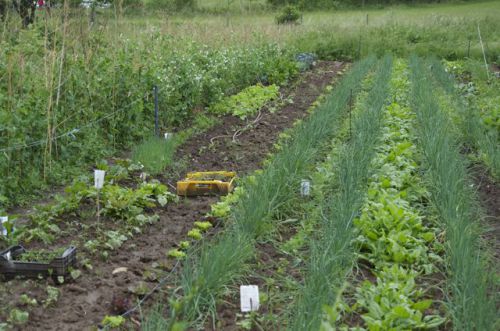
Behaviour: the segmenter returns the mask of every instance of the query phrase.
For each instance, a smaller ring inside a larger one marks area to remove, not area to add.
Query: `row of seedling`
[[[173,295],[168,308],[170,318],[166,319],[160,314],[152,314],[147,322],[148,328],[173,327],[186,320],[189,324],[203,324],[208,313],[214,315],[217,299],[227,286],[232,284],[246,273],[247,265],[254,255],[256,241],[273,233],[275,226],[273,218],[278,215],[285,205],[297,198],[297,188],[301,180],[317,159],[319,147],[334,134],[346,112],[351,90],[358,91],[362,79],[375,62],[375,58],[369,58],[354,66],[350,73],[341,81],[338,87],[322,106],[318,107],[308,118],[295,128],[293,135],[285,146],[271,159],[263,170],[250,179],[243,182],[244,189],[239,199],[231,210],[226,230],[209,242],[204,241],[197,247],[193,249],[193,254],[189,253],[182,266],[179,282],[179,291]]]
[[[373,87],[360,105],[352,124],[352,134],[349,141],[339,146],[330,160],[334,165],[335,172],[326,186],[322,187],[323,193],[322,198],[317,200],[319,211],[313,236],[309,239],[310,244],[303,283],[290,308],[288,319],[288,330],[314,330],[320,327],[323,306],[334,300],[348,272],[351,268],[354,260],[354,248],[351,244],[354,234],[352,226],[352,222],[362,203],[365,190],[365,183],[371,172],[370,162],[373,157],[383,123],[382,118],[382,112],[387,99],[388,87],[391,75],[392,61],[391,57],[385,57],[381,62],[378,70],[373,79]]]
[[[474,189],[471,185],[466,161],[460,152],[460,146],[455,127],[448,116],[441,108],[432,86],[429,82],[430,73],[420,58],[413,56],[410,61],[412,89],[412,105],[416,114],[418,131],[418,146],[422,152],[427,178],[430,182],[431,201],[439,216],[440,226],[445,232],[446,272],[447,276],[446,303],[455,330],[495,330],[496,311],[495,298],[496,288],[492,283],[493,272],[487,262],[485,251],[480,240],[481,230],[479,207]]]
[[[440,314],[439,306],[434,303],[426,289],[436,285],[422,280],[425,276],[438,274],[443,246],[437,239],[442,231],[438,228],[432,218],[423,216],[429,213],[422,204],[430,196],[419,176],[420,156],[415,145],[414,118],[409,107],[409,99],[407,93],[409,82],[406,63],[398,60],[391,83],[392,102],[386,108],[382,140],[372,164],[373,168],[379,170],[369,179],[368,194],[361,213],[353,222],[357,235],[354,243],[358,248],[359,268],[365,271],[354,275],[354,284],[345,288],[343,295],[345,300],[339,299],[327,311],[325,325],[348,328],[360,322],[356,316],[361,316],[362,326],[368,329],[423,329],[436,328],[446,320]]]
[[[432,75],[442,92],[437,95],[440,100],[440,105],[442,109],[448,112],[457,123],[466,144],[478,151],[478,156],[485,164],[496,179],[500,179],[500,146],[499,142],[500,122],[500,110],[495,115],[495,105],[488,105],[488,101],[475,97],[478,92],[472,82],[468,82],[466,91],[456,88],[457,83],[456,78],[447,71],[439,60],[433,58],[426,61],[430,66]],[[491,113],[488,117],[480,110],[484,108]],[[482,88],[486,90],[490,87],[486,86]],[[496,86],[500,86],[499,82]]]

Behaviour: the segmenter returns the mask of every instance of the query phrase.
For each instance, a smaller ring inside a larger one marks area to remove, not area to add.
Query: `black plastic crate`
[[[48,263],[18,261],[17,259],[26,252],[25,248],[19,245],[17,246],[13,246],[1,252],[0,253],[0,274],[4,275],[7,278],[11,278],[15,276],[33,277],[46,276],[44,277],[50,276],[54,277],[65,276],[70,272],[70,269],[76,267],[76,247],[71,246],[64,251],[61,257],[54,258],[53,260]]]

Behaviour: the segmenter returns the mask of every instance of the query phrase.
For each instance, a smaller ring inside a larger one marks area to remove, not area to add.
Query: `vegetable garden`
[[[481,53],[447,57],[439,47],[424,53],[416,41],[381,52],[371,40],[364,51],[340,42],[330,50],[334,36],[297,44],[327,28],[312,29],[306,16],[301,26],[279,26],[276,31],[250,37],[234,27],[233,36],[247,41],[202,40],[177,33],[178,26],[131,34],[126,38],[110,38],[124,17],[114,17],[99,27],[84,25],[63,8],[59,16],[22,28],[7,19],[0,40],[0,172],[0,330],[83,329],[197,330],[497,330],[500,326],[498,315],[498,223],[500,215],[500,140],[498,46],[493,42]],[[228,194],[180,195],[178,181],[189,181],[192,172],[200,172],[194,191],[208,192],[206,182],[224,182],[229,176],[208,171],[234,171],[237,175]],[[259,289],[245,311],[242,285],[254,285]],[[483,38],[489,38],[498,26],[485,17]],[[444,35],[449,22],[433,27]],[[380,33],[385,27],[378,25],[369,34]],[[101,184],[97,178],[98,170],[106,174]],[[116,20],[115,28],[105,25]],[[221,18],[230,24],[230,15]]]

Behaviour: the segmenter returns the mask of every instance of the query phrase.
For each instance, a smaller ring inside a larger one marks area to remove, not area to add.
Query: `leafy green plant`
[[[199,230],[204,232],[208,230],[214,226],[209,222],[208,221],[202,222],[198,221],[194,223],[195,227],[197,227]]]
[[[200,240],[202,239],[202,235],[200,230],[196,228],[194,229],[190,229],[192,230],[188,231],[187,236],[195,240]]]
[[[29,319],[29,313],[16,308],[15,308],[10,311],[9,316],[9,322],[15,325],[22,325],[27,323]]]
[[[172,249],[168,251],[167,255],[170,257],[178,259],[182,259],[186,257],[186,253],[177,249]]]
[[[382,130],[382,141],[371,164],[377,171],[369,180],[368,195],[360,216],[353,221],[358,234],[355,240],[360,249],[359,256],[373,266],[372,272],[376,277],[376,283],[365,279],[356,289],[356,303],[350,308],[340,305],[328,307],[328,320],[323,322],[324,329],[331,328],[343,321],[340,316],[360,314],[367,328],[373,330],[436,328],[446,320],[429,310],[433,300],[422,300],[425,291],[417,286],[415,279],[421,273],[430,274],[438,270],[439,266],[443,261],[437,254],[442,253],[442,246],[434,240],[439,230],[426,220],[426,225],[417,206],[429,196],[416,172],[421,161],[414,144],[415,136],[413,131],[414,121],[409,106],[407,65],[402,61],[397,61],[395,68],[395,73],[391,81],[392,103],[386,106],[384,122],[388,124]]]
[[[25,305],[30,306],[36,306],[38,303],[36,299],[35,298],[31,298],[26,294],[22,294],[20,297],[20,302]]]
[[[32,262],[49,263],[55,258],[63,257],[62,256],[62,255],[66,249],[67,248],[58,248],[60,249],[49,250],[51,251],[43,250],[31,250],[19,256],[19,261]]]
[[[244,192],[244,187],[238,185],[234,190],[234,191],[228,194],[227,196],[223,196],[220,201],[216,203],[211,205],[211,211],[208,215],[219,218],[227,218],[230,214],[231,208],[242,196]]]
[[[231,114],[240,118],[244,119],[255,114],[260,109],[268,102],[277,98],[279,94],[279,87],[276,85],[264,86],[259,84],[257,85],[251,86],[243,90],[239,93],[224,100],[216,104],[208,109],[213,113],[221,115],[226,114]]]
[[[102,321],[101,324],[107,327],[114,328],[118,328],[124,324],[125,322],[125,318],[121,316],[112,316],[106,315]]]
[[[46,308],[52,305],[58,301],[60,295],[60,291],[58,288],[50,286],[47,286],[46,291],[47,289],[47,297],[44,301],[43,299],[43,306]]]
[[[417,273],[411,269],[406,270],[396,264],[391,267],[384,267],[377,275],[377,285],[365,280],[359,289],[357,289],[356,297],[357,301],[356,304],[367,311],[361,315],[369,330],[414,329],[430,329],[435,328],[444,323],[445,319],[436,315],[424,315],[424,311],[431,307],[432,300],[427,300],[414,301],[422,297],[422,292],[416,288],[415,279]]]

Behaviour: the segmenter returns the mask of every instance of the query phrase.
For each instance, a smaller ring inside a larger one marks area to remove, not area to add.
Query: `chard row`
[[[392,103],[386,107],[382,142],[378,147],[372,166],[378,172],[369,180],[368,195],[360,216],[353,221],[358,235],[355,242],[359,248],[360,264],[371,267],[375,280],[363,279],[363,272],[357,275],[356,287],[352,294],[354,303],[350,306],[340,300],[336,300],[336,305],[327,309],[327,317],[323,324],[323,330],[330,330],[336,324],[345,329],[357,318],[348,318],[360,313],[363,321],[363,326],[370,330],[428,329],[441,325],[444,321],[433,308],[433,300],[427,299],[419,275],[430,275],[437,272],[442,260],[438,254],[443,250],[442,246],[436,239],[442,231],[428,218],[424,217],[421,203],[427,200],[429,195],[419,176],[419,158],[413,130],[414,120],[409,105],[407,91],[409,82],[406,63],[398,60],[391,83]]]
[[[188,253],[188,257],[182,267],[178,289],[170,301],[170,317],[167,321],[159,314],[154,314],[146,321],[144,330],[173,329],[185,324],[192,325],[204,323],[206,314],[211,313],[214,318],[216,300],[226,287],[242,277],[246,272],[247,264],[255,254],[255,242],[274,229],[275,224],[271,221],[287,201],[294,198],[301,179],[310,167],[317,160],[319,147],[333,135],[340,125],[346,113],[346,106],[352,90],[355,94],[359,90],[362,79],[375,62],[375,58],[371,57],[355,65],[350,72],[339,84],[336,89],[319,108],[297,127],[287,145],[283,147],[260,173],[243,183],[244,189],[228,220],[229,227],[210,242],[205,242],[194,251]]]
[[[455,113],[458,116],[454,116],[459,122],[458,124],[464,136],[466,142],[479,151],[481,158],[489,169],[491,173],[497,180],[500,179],[500,156],[499,133],[495,130],[488,129],[482,120],[479,111],[472,101],[468,100],[464,100],[456,89],[454,78],[446,72],[441,62],[435,58],[426,61],[431,67],[433,76],[445,94],[439,94],[444,97],[441,106]]]
[[[417,116],[418,132],[418,144],[423,154],[430,186],[431,200],[439,215],[439,219],[446,234],[445,246],[447,274],[447,305],[455,330],[495,330],[496,310],[494,296],[487,293],[495,293],[495,288],[491,288],[491,273],[484,258],[485,254],[481,246],[480,237],[479,210],[476,200],[476,195],[471,186],[466,162],[461,155],[456,131],[447,115],[440,108],[432,87],[429,83],[429,76],[422,60],[414,56],[410,60],[412,88],[412,105]]]
[[[375,76],[373,87],[362,105],[358,115],[354,120],[351,140],[339,149],[336,166],[337,170],[331,189],[333,193],[327,199],[319,201],[322,216],[318,221],[316,232],[317,236],[312,242],[304,282],[292,307],[288,329],[293,330],[317,330],[320,325],[323,305],[331,303],[335,298],[342,284],[347,272],[351,269],[354,255],[354,250],[351,243],[353,237],[352,222],[361,206],[363,198],[363,188],[370,173],[370,162],[373,156],[382,124],[381,113],[387,97],[388,84],[391,75],[392,59],[387,56],[381,62],[379,69]]]

